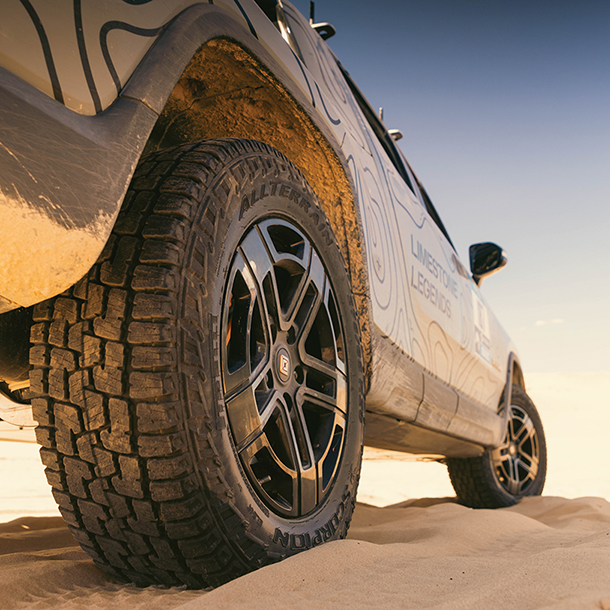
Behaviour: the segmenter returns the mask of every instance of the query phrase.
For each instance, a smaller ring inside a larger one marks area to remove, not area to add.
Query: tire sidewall
[[[218,222],[216,242],[222,245],[210,274],[214,282],[205,297],[206,310],[210,312],[216,334],[207,344],[208,370],[205,375],[211,380],[212,403],[216,406],[212,436],[221,467],[219,473],[232,497],[216,497],[222,503],[230,502],[240,516],[247,537],[265,547],[269,557],[279,557],[306,549],[345,535],[351,517],[359,475],[363,441],[363,400],[362,359],[359,338],[358,328],[350,285],[343,260],[330,226],[303,177],[286,163],[289,172],[258,172],[235,184],[229,196],[224,216]],[[343,452],[333,483],[324,500],[312,513],[300,518],[287,518],[277,515],[264,505],[252,487],[237,455],[230,430],[223,397],[220,344],[220,323],[229,274],[236,249],[250,227],[264,219],[273,217],[285,219],[296,225],[307,237],[318,252],[333,286],[336,302],[342,321],[348,365],[349,408]],[[218,179],[234,178],[237,172],[228,167]],[[235,165],[248,166],[247,159],[241,158]],[[200,463],[200,469],[209,467]]]

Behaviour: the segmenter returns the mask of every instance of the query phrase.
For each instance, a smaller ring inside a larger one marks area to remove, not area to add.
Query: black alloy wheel
[[[510,494],[516,497],[526,495],[528,490],[536,481],[540,464],[540,442],[534,422],[524,409],[516,405],[511,405],[506,436],[504,443],[492,452],[492,458],[498,480],[501,486]]]
[[[304,233],[291,222],[278,218],[269,218],[259,222],[248,230],[233,259],[223,311],[222,358],[224,397],[234,442],[242,465],[259,498],[272,511],[288,517],[302,517],[312,512],[322,501],[336,473],[343,449],[347,408],[347,365],[344,352],[344,338],[333,288],[318,253]]]

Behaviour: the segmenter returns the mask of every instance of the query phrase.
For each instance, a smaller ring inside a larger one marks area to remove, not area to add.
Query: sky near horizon
[[[465,264],[470,243],[493,240],[505,249],[510,264],[481,285],[483,294],[517,346],[526,371],[610,371],[610,177],[610,3],[606,0],[541,1],[531,0],[421,0],[366,2],[359,0],[317,0],[315,21],[333,23],[338,33],[328,43],[375,109],[383,106],[385,126],[402,130],[404,138],[399,144],[433,200]],[[292,0],[303,15],[310,15],[307,0]]]

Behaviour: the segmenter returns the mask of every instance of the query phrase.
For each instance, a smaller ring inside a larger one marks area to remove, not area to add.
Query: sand
[[[117,609],[128,608],[201,610],[230,609],[268,610],[278,608],[354,609],[367,608],[499,610],[503,609],[610,609],[610,464],[606,451],[610,417],[610,374],[542,374],[530,376],[530,392],[539,406],[546,427],[549,449],[549,473],[544,497],[526,499],[515,507],[493,511],[468,509],[456,503],[443,465],[415,463],[406,455],[366,449],[358,504],[347,540],[330,543],[243,577],[208,593],[155,587],[141,589],[116,581],[97,568],[72,538],[53,505],[38,459],[31,431],[0,427],[0,437],[9,439],[0,446],[0,526],[0,609]]]
[[[59,517],[22,518],[0,525],[0,608],[102,609],[130,608],[198,610],[229,609],[267,610],[284,608],[363,609],[367,608],[502,609],[610,609],[610,503],[600,498],[567,499],[552,497],[526,499],[516,507],[492,511],[467,509],[448,499],[419,500],[382,508],[358,504],[348,539],[328,544],[254,572],[210,592],[154,588],[141,589],[119,583],[96,568],[76,544]]]

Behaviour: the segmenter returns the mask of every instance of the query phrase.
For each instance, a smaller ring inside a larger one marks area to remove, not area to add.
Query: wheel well
[[[350,180],[343,164],[335,151],[312,120],[281,83],[250,53],[235,42],[225,39],[214,39],[202,46],[192,59],[176,85],[148,140],[144,153],[188,142],[220,137],[246,138],[266,142],[287,156],[300,170],[316,193],[332,227],[347,265],[362,331],[362,341],[366,371],[369,380],[371,354],[370,323],[363,249],[360,227]]]
[[[518,362],[515,360],[513,364],[513,368],[512,383],[519,386],[525,390],[525,386],[524,377],[522,370]]]

